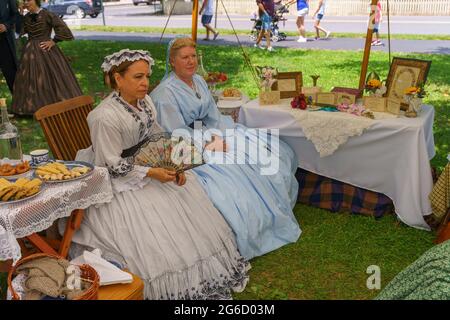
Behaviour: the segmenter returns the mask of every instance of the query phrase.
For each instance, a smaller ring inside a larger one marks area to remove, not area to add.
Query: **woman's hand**
[[[181,186],[185,184],[186,182],[186,177],[184,172],[181,172],[176,175],[176,181],[177,185]]]
[[[50,41],[46,41],[40,42],[40,47],[45,51],[50,51],[51,49],[55,44],[56,43],[52,40],[48,40]]]
[[[221,152],[227,152],[228,147],[227,146],[226,141],[221,138],[217,136],[212,136],[212,141],[205,145],[205,149],[207,150]]]
[[[176,181],[176,173],[177,172],[162,168],[150,168],[147,173],[147,176],[153,179],[155,179],[161,182],[162,183],[164,183],[172,181]]]

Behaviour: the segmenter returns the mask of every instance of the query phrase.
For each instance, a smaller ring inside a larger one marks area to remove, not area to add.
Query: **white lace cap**
[[[149,63],[149,69],[151,73],[151,68],[154,64],[154,60],[151,57],[148,51],[142,50],[136,50],[124,49],[114,53],[105,57],[102,65],[101,66],[102,70],[106,73],[110,71],[113,66],[118,66],[126,61],[133,61],[144,60]]]

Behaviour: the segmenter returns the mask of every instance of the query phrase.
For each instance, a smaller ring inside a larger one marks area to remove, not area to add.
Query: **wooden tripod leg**
[[[84,210],[80,209],[75,209],[71,214],[67,222],[65,230],[61,244],[59,250],[59,255],[65,258],[67,257],[72,239],[73,236],[76,230],[78,230],[81,224],[83,218],[84,212]]]

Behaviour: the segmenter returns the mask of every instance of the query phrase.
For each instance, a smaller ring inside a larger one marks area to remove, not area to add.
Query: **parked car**
[[[56,14],[62,18],[65,15],[74,15],[80,19],[84,18],[88,15],[95,19],[102,11],[101,0],[50,0],[46,3],[43,3],[42,7]]]
[[[143,3],[149,5],[150,5],[156,2],[160,2],[157,0],[133,0],[133,4],[136,6],[141,3]]]

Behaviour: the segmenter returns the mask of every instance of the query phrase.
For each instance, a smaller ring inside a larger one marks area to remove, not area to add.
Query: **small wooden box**
[[[338,87],[334,87],[331,91],[331,92],[340,93],[345,93],[353,95],[357,98],[355,99],[361,98],[363,95],[363,90],[358,89],[354,88]]]
[[[259,98],[259,104],[262,105],[272,105],[279,104],[280,102],[280,91],[260,91]]]

